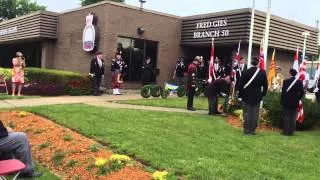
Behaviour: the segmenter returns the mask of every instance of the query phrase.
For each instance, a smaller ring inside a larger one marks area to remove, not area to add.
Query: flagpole
[[[251,64],[252,54],[252,50],[253,36],[254,24],[255,8],[255,0],[252,0],[252,7],[251,12],[252,10],[251,19],[250,32],[249,43],[248,52],[247,67],[250,68]]]
[[[304,44],[303,49],[302,62],[305,60],[306,48],[307,37],[310,36],[310,32],[306,31],[302,33],[302,35],[304,38]]]
[[[269,33],[270,26],[271,12],[271,0],[268,0],[268,7],[266,19],[265,37],[264,38],[264,61],[265,68],[266,70],[267,60],[268,49]]]

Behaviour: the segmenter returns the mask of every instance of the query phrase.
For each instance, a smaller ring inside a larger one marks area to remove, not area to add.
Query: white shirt
[[[102,63],[101,59],[97,58],[97,61],[99,65],[99,67],[102,67]]]

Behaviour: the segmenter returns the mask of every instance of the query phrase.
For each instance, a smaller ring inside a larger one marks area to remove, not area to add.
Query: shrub
[[[264,99],[264,104],[265,110],[266,108],[268,112],[267,119],[267,123],[270,124],[275,127],[282,127],[282,113],[283,111],[280,105],[280,94],[276,93],[268,93],[266,97]],[[309,100],[307,99],[303,99],[304,115],[304,120],[303,124],[297,123],[297,129],[300,130],[304,130],[309,129],[315,126],[319,121],[320,113],[319,108],[320,110],[320,105],[318,104],[313,103]]]
[[[184,86],[179,86],[177,90],[177,93],[178,97],[184,97],[186,94]]]
[[[147,85],[142,88],[140,93],[143,98],[148,98],[152,95],[150,93],[152,85],[151,87],[151,85]]]
[[[160,97],[161,95],[162,88],[160,86],[156,85],[155,85],[151,87],[150,91],[152,96],[155,97]]]
[[[91,81],[88,76],[82,75],[81,74],[68,71],[53,70],[41,68],[25,68],[25,82],[23,90],[23,94],[30,95],[54,96],[59,95],[86,95],[90,94],[91,88]],[[6,69],[0,68],[0,73],[4,74],[7,80],[9,91],[11,91],[11,69]]]

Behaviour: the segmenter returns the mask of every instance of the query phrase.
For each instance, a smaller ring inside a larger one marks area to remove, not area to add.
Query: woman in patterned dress
[[[17,51],[15,59],[14,57],[12,61],[13,66],[12,71],[12,96],[15,96],[16,86],[18,86],[18,91],[17,95],[20,96],[21,96],[22,85],[24,84],[24,74],[25,62],[25,58],[24,58],[22,53]]]

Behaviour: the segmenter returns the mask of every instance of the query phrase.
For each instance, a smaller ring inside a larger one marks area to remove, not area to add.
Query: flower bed
[[[96,142],[68,129],[54,123],[46,119],[27,112],[17,112],[14,111],[10,112],[0,112],[0,118],[4,124],[11,127],[17,131],[23,131],[27,133],[29,138],[32,149],[32,153],[35,159],[41,164],[49,168],[53,172],[60,176],[63,179],[125,179],[151,179],[151,175],[141,169],[144,167],[138,162],[131,160],[130,163],[121,163],[121,166],[107,171],[107,173],[100,173],[96,163],[97,158],[103,158],[110,161],[114,160],[125,159],[126,156],[118,155],[114,156],[111,151]]]

